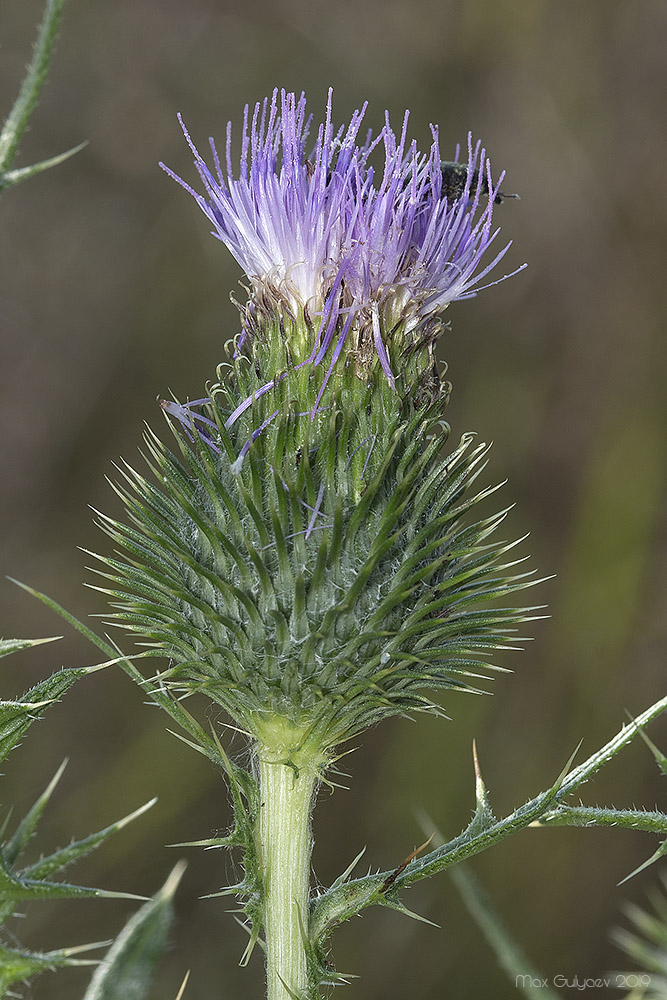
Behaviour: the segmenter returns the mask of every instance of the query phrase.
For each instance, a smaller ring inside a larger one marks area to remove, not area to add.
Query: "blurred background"
[[[455,389],[448,413],[454,438],[471,429],[494,445],[488,481],[508,479],[502,502],[517,503],[506,531],[523,535],[540,573],[556,575],[532,597],[549,604],[550,619],[531,626],[534,642],[503,661],[516,672],[493,682],[494,698],[450,697],[445,702],[451,720],[395,720],[365,735],[347,761],[351,790],[322,793],[316,816],[315,871],[327,886],[366,844],[363,866],[391,868],[424,839],[414,812],[421,807],[450,835],[466,825],[474,805],[471,742],[474,736],[496,813],[505,813],[552,782],[579,741],[588,754],[665,691],[667,635],[665,327],[667,320],[667,5],[661,0],[248,0],[69,0],[51,76],[17,166],[90,142],[73,160],[7,193],[0,202],[0,570],[52,595],[80,616],[103,612],[103,597],[83,587],[88,559],[77,547],[108,550],[88,507],[119,511],[106,479],[120,455],[134,462],[144,420],[160,429],[156,394],[199,397],[239,324],[228,293],[241,294],[238,270],[193,203],[156,165],[161,159],[192,180],[191,159],[175,118],[180,110],[198,144],[240,122],[242,107],[281,86],[306,93],[317,118],[331,84],[337,123],[368,98],[368,125],[379,128],[387,107],[396,126],[409,106],[412,135],[426,145],[429,121],[439,123],[444,156],[472,130],[507,176],[503,189],[522,196],[496,209],[510,248],[507,271],[528,260],[526,272],[449,310],[452,329],[441,345]],[[79,683],[33,730],[9,761],[0,791],[3,809],[26,810],[66,755],[71,761],[41,831],[44,851],[100,828],[157,794],[158,805],[70,873],[74,881],[151,895],[183,853],[190,862],[178,899],[178,921],[153,996],[169,1000],[190,967],[187,1000],[262,996],[263,964],[259,948],[248,969],[237,968],[246,941],[225,899],[198,899],[234,879],[233,861],[221,853],[166,849],[165,844],[211,836],[229,823],[226,790],[210,765],[166,732],[166,723],[117,668]],[[618,889],[617,883],[654,851],[656,841],[644,833],[553,829],[526,831],[474,861],[473,868],[543,976],[592,977],[626,965],[607,938],[625,899],[643,903],[657,867]],[[405,902],[441,929],[374,909],[337,931],[333,945],[337,968],[361,976],[342,992],[352,1000],[508,998],[516,995],[443,874],[411,891]],[[19,931],[25,945],[50,948],[113,936],[132,907],[118,901],[34,905]],[[664,790],[649,752],[638,744],[586,789],[587,803],[665,807]],[[7,113],[19,85],[41,11],[40,0],[5,0],[0,9],[0,113]],[[96,653],[69,633],[61,642],[3,661],[2,697],[14,696],[58,666],[95,662]],[[22,591],[1,582],[0,635],[60,635],[61,623]],[[31,995],[40,1000],[80,996],[87,977],[75,969],[38,980]],[[667,751],[667,725],[657,723],[650,734]]]

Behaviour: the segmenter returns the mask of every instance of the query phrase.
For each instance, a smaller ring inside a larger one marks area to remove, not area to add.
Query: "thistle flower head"
[[[426,154],[407,138],[408,112],[397,135],[387,117],[378,135],[360,134],[367,105],[354,113],[347,127],[333,128],[330,91],[324,120],[313,143],[309,138],[312,124],[303,95],[274,91],[272,98],[256,104],[252,116],[246,105],[239,167],[236,171],[231,154],[232,123],[228,124],[224,167],[211,138],[211,168],[200,154],[183,125],[205,193],[199,194],[172,173],[193,196],[213,226],[213,234],[226,244],[250,281],[251,291],[241,343],[253,329],[252,315],[268,301],[270,311],[281,305],[297,322],[288,340],[295,364],[327,365],[329,376],[342,353],[353,355],[359,371],[378,361],[393,386],[398,348],[431,343],[440,330],[439,316],[451,301],[472,295],[508,250],[509,242],[492,255],[487,253],[499,233],[493,226],[493,211],[502,177],[494,185],[485,151],[469,137],[464,181],[454,192],[444,184],[438,130],[432,126],[432,142]]]
[[[473,293],[507,248],[483,261],[495,237],[491,217],[499,193],[483,150],[469,140],[467,162],[444,174],[436,129],[425,155],[407,138],[407,114],[397,136],[387,120],[377,136],[360,133],[366,107],[355,113],[346,129],[332,126],[331,102],[311,144],[304,97],[276,93],[245,116],[240,167],[234,172],[229,132],[225,170],[211,142],[212,169],[191,144],[205,193],[194,197],[251,281],[241,345],[204,397],[188,404],[160,401],[165,412],[176,421],[177,455],[148,433],[148,459],[158,485],[129,469],[119,490],[128,510],[129,524],[102,517],[102,525],[119,547],[118,558],[103,557],[103,589],[113,597],[116,621],[170,661],[160,680],[180,694],[203,691],[262,743],[286,726],[326,751],[382,717],[434,706],[424,690],[473,689],[494,651],[510,644],[529,610],[497,607],[494,602],[531,582],[505,555],[511,545],[488,540],[504,516],[478,516],[474,484],[486,454],[466,437],[444,462],[439,454],[449,429],[442,419],[449,386],[438,374],[432,351],[443,309],[453,300]]]

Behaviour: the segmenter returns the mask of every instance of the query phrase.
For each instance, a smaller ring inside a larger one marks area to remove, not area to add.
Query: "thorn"
[[[199,847],[209,849],[230,846],[225,842],[227,838],[208,838],[202,840],[187,842],[181,842],[164,845],[167,848],[180,848]]]
[[[156,895],[164,899],[168,899],[173,897],[187,867],[187,862],[182,859],[176,863],[165,882]]]
[[[473,758],[475,778],[475,795],[477,807],[477,816],[486,814],[490,815],[492,812],[489,802],[487,790],[482,775],[477,752],[476,740],[473,739]]]
[[[663,841],[655,852],[644,862],[618,883],[619,886],[630,880],[633,877],[649,867],[656,861],[663,857],[667,854],[667,841]]]
[[[653,742],[649,738],[644,732],[642,727],[637,724],[635,719],[630,712],[626,710],[630,723],[635,729],[651,752],[659,768],[663,774],[667,775],[667,758]]]
[[[186,973],[181,985],[178,993],[175,1000],[182,1000],[190,975],[190,969]]]
[[[153,798],[137,809],[128,815],[124,817],[115,823],[116,830],[120,830],[125,826],[151,808],[158,801],[157,797],[153,797]]]
[[[249,738],[252,738],[252,733],[239,727],[233,725],[225,722],[219,723],[222,727],[233,731],[241,734]],[[216,740],[219,744],[219,741],[216,736]]]
[[[421,915],[401,905],[394,905],[390,907],[398,912],[415,920],[427,924],[440,930],[440,925]]]
[[[366,851],[365,845],[357,855],[340,876],[334,881],[332,888],[337,887],[345,883],[352,872]]]
[[[423,844],[413,850],[384,881],[379,891],[383,894],[389,890],[399,876],[405,869],[410,862],[423,850],[429,845],[435,836],[434,832]]]
[[[476,740],[473,739],[472,747],[473,753],[473,759],[476,785],[477,799],[483,799],[485,795],[485,788],[481,772],[477,751]]]
[[[574,760],[580,749],[583,743],[583,737],[577,745],[554,783],[550,791],[554,792],[558,792],[562,786],[570,770]]]

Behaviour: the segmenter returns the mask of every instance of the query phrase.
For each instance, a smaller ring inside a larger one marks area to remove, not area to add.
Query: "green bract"
[[[129,513],[128,525],[102,516],[102,525],[120,547],[119,558],[104,557],[106,590],[114,600],[115,620],[171,661],[161,680],[178,690],[201,691],[226,709],[238,724],[264,742],[276,716],[286,720],[318,749],[329,748],[388,715],[436,707],[424,690],[475,689],[490,652],[508,644],[529,611],[496,606],[497,599],[528,584],[531,575],[516,572],[503,560],[510,545],[488,539],[505,515],[478,516],[477,503],[491,491],[476,492],[473,485],[487,451],[466,435],[453,453],[440,457],[449,430],[441,419],[449,385],[435,375],[426,351],[404,357],[396,391],[389,386],[377,361],[365,372],[348,361],[329,382],[318,411],[312,416],[321,370],[294,370],[274,359],[284,343],[277,329],[263,343],[254,341],[252,358],[239,357],[223,369],[202,412],[217,425],[217,432],[199,434],[192,420],[190,441],[177,431],[178,454],[174,454],[150,430],[147,434],[148,460],[159,486],[128,467],[120,492]],[[229,429],[224,421],[239,401],[257,392],[269,353],[280,376],[271,392],[256,398]]]

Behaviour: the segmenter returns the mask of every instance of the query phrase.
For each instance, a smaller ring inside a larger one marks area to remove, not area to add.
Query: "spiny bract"
[[[408,350],[396,368],[402,372],[395,389],[389,386],[377,361],[362,379],[349,362],[340,379],[329,383],[323,406],[312,414],[320,383],[313,372],[284,367],[272,393],[261,396],[227,429],[224,422],[240,398],[253,397],[262,383],[263,352],[279,350],[255,341],[252,359],[238,356],[210,389],[208,401],[190,410],[189,440],[177,429],[178,457],[148,431],[149,460],[160,487],[128,467],[121,492],[131,518],[128,526],[103,516],[102,525],[121,547],[121,559],[106,558],[106,592],[115,599],[115,620],[171,661],[161,679],[178,690],[204,692],[258,739],[267,720],[278,714],[312,735],[321,747],[330,747],[383,717],[433,705],[423,689],[472,688],[489,652],[507,644],[528,609],[489,608],[489,601],[532,582],[529,574],[515,574],[501,561],[509,545],[487,540],[504,515],[476,519],[475,504],[490,491],[470,490],[487,452],[468,435],[445,460],[439,454],[449,431],[441,417],[449,386],[428,368],[428,390],[424,388],[424,358]],[[416,371],[422,372],[421,406],[415,404]]]

